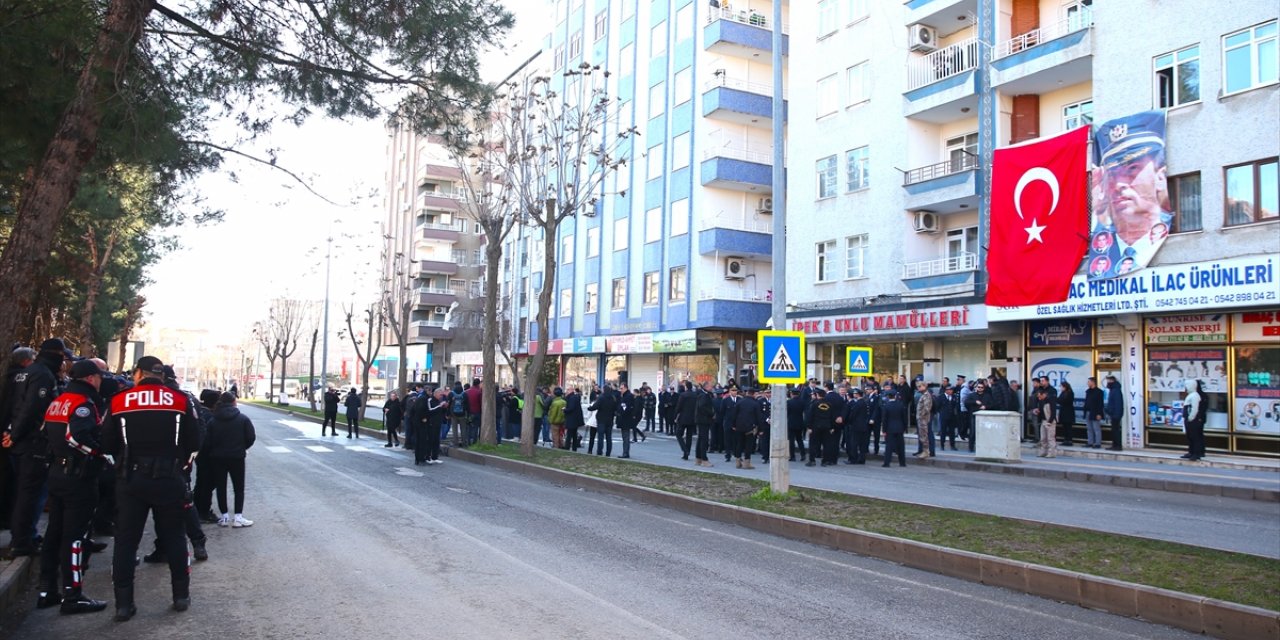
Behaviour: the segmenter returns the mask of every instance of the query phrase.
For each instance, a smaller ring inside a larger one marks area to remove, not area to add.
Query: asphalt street
[[[784,539],[604,495],[570,489],[456,461],[428,467],[413,467],[409,452],[384,449],[377,440],[320,439],[318,426],[249,407],[260,437],[249,456],[246,516],[257,521],[253,528],[209,530],[211,561],[194,566],[191,611],[181,614],[168,611],[166,570],[149,564],[139,568],[139,616],[125,624],[113,623],[108,613],[62,617],[54,610],[32,611],[10,637],[17,639],[97,637],[104,638],[626,638],[1011,638],[1194,638],[1193,634]],[[87,578],[89,594],[109,598],[109,578],[103,562],[96,561]]]

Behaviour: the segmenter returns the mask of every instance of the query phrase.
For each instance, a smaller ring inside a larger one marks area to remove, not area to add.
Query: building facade
[[[1191,1],[1152,3],[1045,0],[912,0],[907,3],[827,0],[794,21],[792,88],[799,109],[789,119],[788,324],[809,334],[809,374],[826,379],[840,377],[844,346],[872,346],[876,375],[922,375],[928,380],[998,371],[1017,381],[1044,374],[1083,389],[1085,377],[1117,374],[1124,388],[1128,446],[1183,446],[1180,381],[1188,376],[1202,380],[1209,398],[1208,439],[1211,450],[1280,455],[1280,279],[1280,206],[1277,202],[1277,159],[1280,152],[1277,9],[1274,2],[1242,0],[1207,15]],[[1111,281],[1076,276],[1071,299],[1060,305],[989,309],[984,303],[991,157],[995,149],[1154,109],[1165,111],[1165,171],[1156,180],[1169,234],[1146,269]]]
[[[560,0],[547,3],[556,25],[545,41],[543,68],[554,79],[585,61],[610,70],[608,93],[617,100],[613,129],[635,127],[640,131],[618,153],[630,161],[605,181],[600,208],[565,221],[558,236],[550,336],[535,335],[536,294],[542,285],[542,240],[535,229],[517,229],[506,252],[504,304],[511,316],[510,351],[527,355],[544,339],[559,364],[563,383],[581,385],[614,380],[662,386],[680,380],[720,380],[738,377],[755,366],[755,334],[768,320],[771,301],[772,149],[771,3],[761,0],[714,4],[699,0]]]

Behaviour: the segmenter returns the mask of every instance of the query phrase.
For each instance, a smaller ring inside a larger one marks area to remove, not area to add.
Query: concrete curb
[[[564,485],[632,498],[645,503],[751,529],[889,561],[969,581],[1007,588],[1059,601],[1232,640],[1280,639],[1280,612],[1220,601],[1208,598],[913,541],[739,507],[465,450],[450,451],[451,458],[548,480]]]
[[[1144,452],[1111,452],[1105,449],[1091,450],[1076,445],[1069,448],[1059,448],[1058,457],[1105,460],[1186,467],[1198,469],[1226,469],[1250,471],[1261,471],[1280,473],[1280,460],[1247,457],[1231,458],[1217,456],[1196,461],[1191,461],[1169,454],[1163,455]],[[1024,454],[1029,451],[1034,451],[1035,447],[1027,447],[1024,442]]]
[[[19,599],[21,594],[33,575],[37,564],[32,557],[22,556],[8,562],[7,566],[0,573],[0,612],[10,612],[20,606]],[[28,604],[34,607],[34,602]],[[4,631],[1,626],[0,631]]]
[[[1047,469],[1020,465],[967,460],[954,460],[932,457],[922,462],[929,465],[952,469],[998,473],[1027,477],[1052,479],[1172,492],[1194,494],[1237,499],[1270,502],[1280,502],[1280,490],[1222,485],[1155,478],[1145,478],[1079,470],[1067,470]]]

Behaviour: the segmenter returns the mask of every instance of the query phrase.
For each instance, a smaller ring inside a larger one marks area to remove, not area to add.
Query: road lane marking
[[[269,451],[273,453],[289,453],[292,451],[287,447],[281,446],[267,445],[266,448]]]
[[[366,452],[370,452],[371,450],[363,446],[356,445],[358,446],[351,446],[345,447],[348,451]]]
[[[323,446],[313,445],[309,445],[305,447],[313,452],[324,453],[329,452],[333,452],[333,450]]]
[[[419,471],[406,467],[396,467],[395,472],[397,475],[411,477],[424,477],[425,474]]]

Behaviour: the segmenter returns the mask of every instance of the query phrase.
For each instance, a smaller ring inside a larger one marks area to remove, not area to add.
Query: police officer
[[[82,573],[90,550],[88,535],[98,497],[98,476],[105,462],[99,441],[101,413],[105,409],[99,390],[104,373],[93,360],[81,360],[72,365],[70,372],[71,382],[45,412],[44,428],[50,445],[51,468],[48,479],[48,519],[40,567],[38,609],[60,604],[62,614],[98,612],[106,608],[107,602],[90,599],[82,593]],[[63,591],[57,590],[60,577]]]
[[[183,527],[183,511],[187,488],[182,472],[200,445],[197,418],[187,396],[164,386],[164,364],[157,357],[145,356],[138,361],[134,375],[137,386],[113,397],[105,422],[103,442],[104,451],[117,457],[117,520],[113,567],[117,622],[128,621],[136,612],[133,584],[137,551],[148,511],[152,511],[170,569],[174,611],[186,611],[190,604],[188,563]]]
[[[19,385],[14,398],[15,415],[4,445],[10,448],[16,470],[16,484],[13,513],[10,520],[11,538],[10,557],[37,555],[34,539],[34,527],[38,518],[37,506],[48,475],[48,442],[42,428],[45,413],[61,387],[61,372],[68,352],[62,339],[53,338],[43,341],[35,361],[14,378]]]

